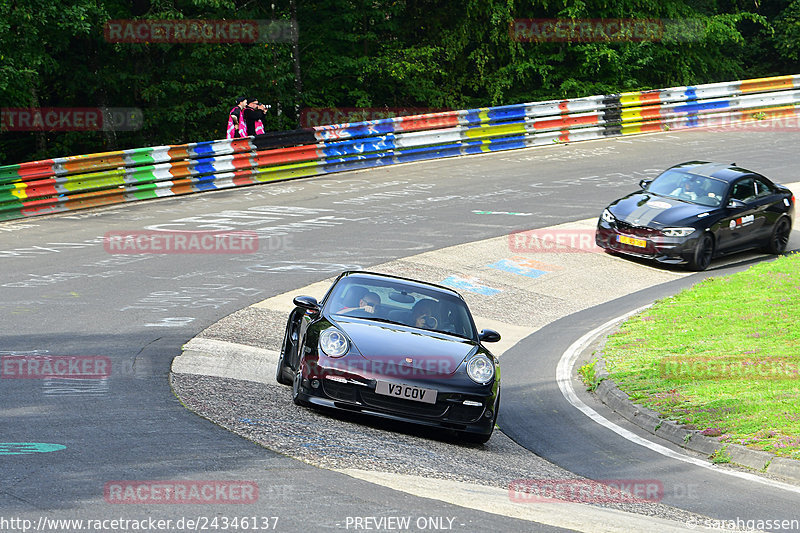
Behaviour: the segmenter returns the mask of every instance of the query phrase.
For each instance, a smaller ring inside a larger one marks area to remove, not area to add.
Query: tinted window
[[[745,202],[753,200],[756,196],[755,183],[753,178],[744,178],[734,183],[732,189],[731,198]]]
[[[769,184],[764,179],[760,178],[755,178],[756,197],[761,198],[772,195],[775,192],[773,187]]]

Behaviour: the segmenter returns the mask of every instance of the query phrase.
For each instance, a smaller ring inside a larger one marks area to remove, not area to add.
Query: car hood
[[[698,215],[715,211],[713,207],[699,205],[671,198],[667,198],[645,192],[636,192],[620,199],[610,205],[608,209],[617,219],[633,225],[659,228],[691,223],[697,220]]]
[[[478,343],[471,340],[403,326],[363,319],[345,319],[337,316],[336,323],[347,335],[363,358],[373,362],[419,369],[438,374],[452,374],[457,370],[463,360],[478,348]]]

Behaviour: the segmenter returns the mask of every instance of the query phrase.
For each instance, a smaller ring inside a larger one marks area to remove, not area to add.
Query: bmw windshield
[[[668,170],[659,176],[647,186],[646,191],[660,196],[676,199],[710,207],[719,207],[724,199],[727,187],[727,183],[721,180],[716,179],[676,170]]]

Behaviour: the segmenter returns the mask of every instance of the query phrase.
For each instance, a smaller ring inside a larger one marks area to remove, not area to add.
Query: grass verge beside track
[[[738,444],[800,460],[800,307],[800,254],[792,254],[770,262],[761,263],[741,273],[719,278],[710,278],[675,296],[659,301],[652,307],[625,322],[618,331],[608,337],[603,355],[609,376],[637,403],[657,411],[664,416],[726,443]]]

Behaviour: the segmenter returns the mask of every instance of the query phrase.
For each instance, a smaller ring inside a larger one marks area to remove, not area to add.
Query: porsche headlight
[[[602,219],[607,223],[614,223],[616,220],[612,213],[607,209],[603,209],[605,210],[602,213]]]
[[[466,369],[468,376],[474,381],[479,384],[485,384],[491,381],[494,376],[494,365],[491,359],[485,355],[481,354],[477,354],[468,360]]]
[[[684,237],[692,234],[695,230],[695,228],[689,227],[677,227],[673,228],[665,228],[661,230],[664,236],[673,237]]]
[[[319,341],[319,346],[325,354],[331,357],[342,357],[349,349],[349,343],[346,337],[341,331],[334,327],[330,327],[321,333]]]

